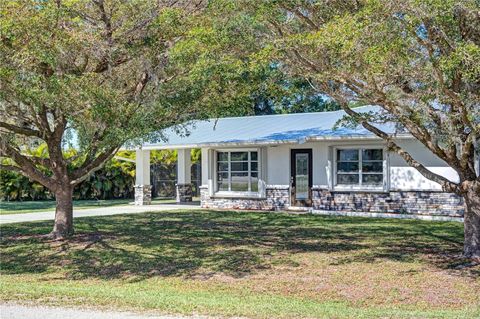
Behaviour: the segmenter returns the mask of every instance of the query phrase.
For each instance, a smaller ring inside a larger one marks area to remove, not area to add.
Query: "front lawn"
[[[4,300],[23,301],[57,305],[73,305],[171,313],[260,318],[472,318],[480,317],[480,266],[473,266],[458,257],[462,244],[463,231],[460,223],[365,218],[331,217],[277,213],[203,211],[181,211],[80,218],[76,219],[76,235],[69,241],[52,241],[42,236],[51,230],[52,222],[42,222],[2,225],[1,242],[0,298]]]

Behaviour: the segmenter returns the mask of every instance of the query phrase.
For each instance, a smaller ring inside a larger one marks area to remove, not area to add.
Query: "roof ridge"
[[[331,114],[336,113],[344,113],[346,112],[342,109],[339,110],[329,111],[309,112],[295,113],[291,113],[273,114],[262,115],[258,115],[236,116],[227,117],[215,118],[210,118],[206,120],[208,121],[214,121],[228,119],[252,118],[256,118],[275,117],[296,116],[305,115],[320,114],[327,113]],[[356,109],[363,108],[371,107],[374,105],[366,105],[362,106],[356,107]]]

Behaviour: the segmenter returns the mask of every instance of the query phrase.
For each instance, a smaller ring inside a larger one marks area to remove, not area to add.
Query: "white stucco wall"
[[[332,141],[309,142],[304,144],[269,146],[266,147],[267,159],[266,171],[267,185],[289,185],[290,173],[290,149],[312,149],[313,163],[313,185],[325,188],[329,186],[328,172],[332,170],[329,166],[329,158],[334,147],[348,146],[357,147],[384,147],[384,142],[379,141]],[[425,178],[416,170],[412,168],[398,155],[390,153],[387,160],[390,178],[390,190],[441,190],[440,186],[436,183]],[[414,140],[403,140],[397,142],[403,147],[416,159],[434,172],[442,175],[453,181],[459,180],[456,172],[445,163],[434,155],[419,142]],[[208,170],[209,166],[207,161],[208,157],[208,153],[206,149],[202,149],[202,185],[208,185]]]
[[[395,190],[442,190],[439,184],[425,178],[415,169],[411,167],[397,154],[390,154],[390,189]],[[424,165],[433,172],[441,175],[453,181],[458,181],[458,174],[442,160],[435,156],[435,155],[419,142],[414,140],[403,140],[398,142],[399,145],[410,153],[413,157]]]
[[[288,185],[289,181],[290,171],[290,148],[286,146],[276,146],[272,147],[267,147],[267,185]]]
[[[384,145],[381,141],[375,142],[370,141],[366,142],[358,142],[350,141],[340,142],[314,142],[297,145],[284,145],[267,148],[268,152],[268,179],[267,183],[270,185],[288,185],[290,176],[290,149],[297,148],[311,148],[313,155],[313,183],[315,186],[328,187],[328,177],[327,177],[329,153],[329,146],[357,146],[361,147],[365,146],[382,147]],[[411,167],[397,154],[389,153],[387,162],[389,169],[391,190],[441,190],[440,185],[423,177],[417,170]],[[458,176],[455,171],[444,162],[434,155],[419,142],[412,140],[403,140],[398,142],[403,147],[415,158],[432,171],[448,178],[453,181],[458,181]]]

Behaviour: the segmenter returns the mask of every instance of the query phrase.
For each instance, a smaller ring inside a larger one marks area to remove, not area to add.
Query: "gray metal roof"
[[[345,116],[345,111],[333,111],[331,112],[323,112],[254,116],[223,118],[217,120],[199,121],[194,121],[188,124],[186,132],[180,133],[178,129],[172,128],[161,131],[166,140],[159,142],[148,142],[143,144],[144,149],[161,149],[190,148],[206,146],[268,145],[287,143],[302,143],[308,141],[327,139],[333,139],[376,138],[373,134],[362,127],[353,128],[340,127],[334,130],[334,125]],[[355,109],[358,112],[378,112],[380,108],[373,106],[365,106]],[[395,128],[393,124],[376,125],[388,133],[395,133]]]

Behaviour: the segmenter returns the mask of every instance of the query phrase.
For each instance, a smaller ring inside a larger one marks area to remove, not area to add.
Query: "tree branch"
[[[70,174],[71,176],[71,180],[70,185],[76,185],[87,178],[90,174],[97,170],[101,168],[104,163],[112,158],[117,153],[120,148],[120,146],[117,147],[112,147],[106,150],[102,153],[98,155],[94,158],[90,158],[86,160],[82,166],[78,168]]]
[[[373,92],[371,93],[373,96],[373,103],[383,108],[384,110],[397,117],[400,122],[404,125],[413,136],[421,142],[436,155],[440,158],[448,162],[458,171],[461,169],[461,165],[456,155],[456,148],[454,147],[453,151],[448,153],[433,140],[432,134],[424,127],[416,123],[409,116],[415,115],[415,111],[408,105],[399,105],[395,102],[388,99],[384,92],[374,87]],[[372,98],[365,95],[366,93],[372,90],[358,81],[349,79],[347,75],[341,75],[340,82],[342,83],[362,97],[372,100]]]
[[[51,167],[51,163],[50,159],[46,158],[43,158],[31,155],[23,155],[26,157],[31,160],[34,164],[39,165],[40,165],[46,168],[50,168]]]
[[[24,175],[35,180],[48,188],[54,192],[57,188],[56,183],[49,177],[44,174],[36,167],[34,162],[33,162],[13,147],[8,144],[8,142],[1,138],[0,143],[0,149],[2,152],[2,156],[5,156],[11,159],[17,164],[20,172]]]
[[[313,29],[315,30],[319,30],[320,29],[318,25],[306,15],[301,12],[298,8],[290,8],[285,5],[280,3],[280,5],[284,10],[289,11],[295,14],[298,18],[302,20],[307,24]]]
[[[429,170],[422,164],[413,158],[410,153],[409,153],[396,144],[391,136],[383,131],[372,125],[366,120],[358,113],[354,111],[345,103],[339,103],[343,110],[349,115],[358,120],[361,125],[366,129],[386,141],[388,149],[395,152],[399,155],[412,167],[416,169],[426,178],[436,182],[441,185],[444,190],[449,192],[460,193],[460,185],[456,183],[452,182],[446,178]]]
[[[4,122],[0,122],[0,128],[4,128],[11,132],[22,135],[30,137],[35,137],[42,138],[41,132],[38,131],[33,129],[21,127]]]
[[[0,164],[0,170],[4,170],[13,171],[21,173],[22,172],[20,168],[20,167],[12,165],[10,165]]]

